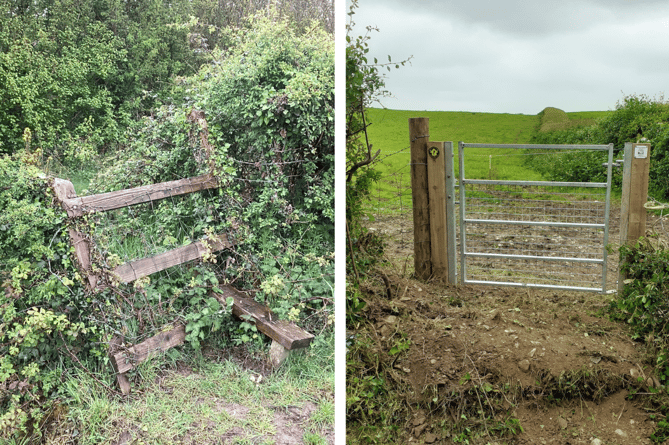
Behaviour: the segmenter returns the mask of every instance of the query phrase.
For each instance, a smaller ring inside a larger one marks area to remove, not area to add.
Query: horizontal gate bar
[[[528,255],[501,254],[477,252],[465,252],[465,257],[497,258],[499,258],[537,260],[558,261],[564,261],[586,263],[596,263],[601,264],[605,261],[603,259],[589,258],[561,257],[552,257]]]
[[[520,225],[536,226],[559,227],[584,228],[605,228],[605,224],[577,223],[548,222],[538,221],[522,221],[500,220],[467,219],[463,219],[465,223],[480,224],[497,224]]]
[[[530,284],[511,282],[481,281],[475,280],[466,280],[465,283],[468,284],[497,285],[496,286],[522,287],[533,288],[556,289],[564,290],[583,291],[590,291],[603,292],[603,289],[600,287],[594,288],[587,287],[567,286],[544,284],[536,284],[528,283]]]
[[[567,145],[533,144],[506,144],[462,143],[463,148],[471,147],[482,148],[502,148],[525,149],[571,149],[609,151],[609,145]]]
[[[606,188],[608,183],[584,182],[563,182],[541,181],[517,181],[495,180],[485,180],[463,179],[463,184],[492,185],[506,185],[529,186],[565,187],[594,188]]]

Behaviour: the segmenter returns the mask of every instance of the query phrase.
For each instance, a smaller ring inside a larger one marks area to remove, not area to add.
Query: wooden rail
[[[128,189],[82,197],[70,197],[62,200],[62,205],[70,217],[74,217],[96,212],[105,211],[131,206],[195,192],[218,187],[218,180],[213,176],[208,174],[202,176],[161,183],[154,184]]]
[[[117,372],[123,374],[131,370],[139,364],[150,358],[168,350],[173,347],[183,344],[186,335],[184,325],[180,325],[168,331],[162,332],[154,336],[139,344],[122,351],[117,352],[112,355],[112,362]]]
[[[283,320],[279,320],[267,307],[260,304],[234,288],[230,286],[220,286],[222,293],[213,293],[213,296],[218,299],[221,304],[225,306],[228,297],[232,297],[234,301],[232,310],[234,315],[240,318],[245,318],[254,323],[258,330],[276,341],[287,350],[292,350],[308,347],[315,336],[303,330],[293,323]]]
[[[159,254],[123,264],[115,268],[113,273],[117,275],[122,283],[129,283],[138,279],[180,264],[198,259],[208,253],[219,251],[228,248],[233,247],[225,234],[220,234],[217,238],[211,239],[205,239]]]
[[[55,195],[71,219],[90,213],[111,210],[217,187],[218,181],[211,175],[201,176],[83,197],[77,197],[72,182],[56,178],[53,184]],[[270,353],[276,366],[280,365],[291,350],[307,347],[315,337],[292,323],[279,319],[266,307],[230,286],[221,286],[222,293],[213,294],[225,308],[229,297],[233,299],[232,312],[236,316],[254,323],[259,331],[273,339],[273,344]],[[225,234],[219,234],[215,238],[202,240],[156,255],[123,264],[111,271],[122,283],[128,283],[174,266],[198,259],[214,252],[229,248],[233,245]],[[156,354],[183,343],[185,338],[185,328],[178,324],[173,328],[158,334],[141,343],[128,348],[121,348],[121,339],[115,337],[110,344],[110,358],[117,372],[117,380],[122,392],[127,395],[130,391],[130,385],[126,373],[142,362]],[[98,277],[91,273],[90,242],[87,236],[70,227],[69,232],[80,266],[88,276],[89,286],[94,289],[98,283]]]

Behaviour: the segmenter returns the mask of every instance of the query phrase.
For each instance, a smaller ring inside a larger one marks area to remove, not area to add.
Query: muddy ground
[[[409,218],[390,217],[378,219],[369,225],[373,232],[384,234],[386,264],[381,266],[373,278],[364,282],[362,289],[366,302],[360,331],[348,334],[368,336],[398,392],[410,408],[399,434],[403,443],[455,443],[562,444],[651,444],[650,437],[663,417],[651,403],[652,393],[660,388],[660,382],[652,373],[652,352],[645,341],[631,341],[626,325],[608,321],[607,306],[616,297],[615,293],[576,292],[488,286],[455,286],[417,281],[411,278],[413,243]],[[659,243],[667,240],[667,221],[649,214],[648,234],[659,234]],[[482,438],[462,433],[467,421],[479,416],[477,431],[482,431]],[[496,429],[506,422],[507,435],[500,436]],[[611,241],[619,240],[615,223],[610,234]],[[522,432],[517,426],[512,419],[518,419]],[[608,266],[614,273],[616,265],[612,263]]]

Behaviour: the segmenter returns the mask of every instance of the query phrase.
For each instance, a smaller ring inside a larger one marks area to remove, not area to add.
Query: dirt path
[[[626,326],[608,320],[607,309],[615,294],[606,294],[484,286],[447,286],[437,283],[422,283],[409,278],[413,263],[410,220],[390,218],[373,222],[372,229],[387,234],[387,263],[378,274],[378,279],[368,281],[362,289],[367,305],[363,315],[366,321],[358,335],[368,337],[387,373],[411,412],[402,428],[404,443],[450,443],[467,440],[471,443],[559,444],[651,444],[649,437],[657,427],[647,410],[650,394],[660,383],[652,374],[646,346],[630,339]],[[496,440],[492,430],[505,422],[509,430],[519,431],[512,419],[517,419],[524,432]],[[478,414],[478,428],[485,436],[461,435],[468,420]],[[611,240],[618,240],[617,225],[612,226]],[[651,215],[648,227],[653,228],[659,221]],[[610,263],[610,275],[617,276],[616,265]]]

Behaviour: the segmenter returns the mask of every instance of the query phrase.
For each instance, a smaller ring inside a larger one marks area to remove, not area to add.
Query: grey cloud
[[[633,20],[641,16],[669,10],[669,3],[663,0],[634,1],[630,0],[573,0],[551,1],[527,0],[470,0],[466,1],[418,0],[365,0],[364,7],[373,10],[380,7],[391,9],[404,16],[420,14],[427,14],[438,20],[451,21],[461,27],[474,27],[479,26],[506,33],[525,36],[530,35],[537,36],[590,28],[598,23],[621,22]]]
[[[388,108],[506,112],[535,114],[548,105],[571,111],[612,109],[623,94],[638,93],[652,96],[661,94],[666,88],[669,69],[669,45],[662,44],[669,39],[669,2],[605,0],[550,2],[516,0],[495,2],[481,0],[443,2],[435,0],[385,0],[363,0],[354,20],[360,25],[377,25],[381,32],[371,34],[370,54],[384,61],[389,53],[397,61],[413,55],[411,65],[387,74],[387,86],[396,98],[383,101]]]

